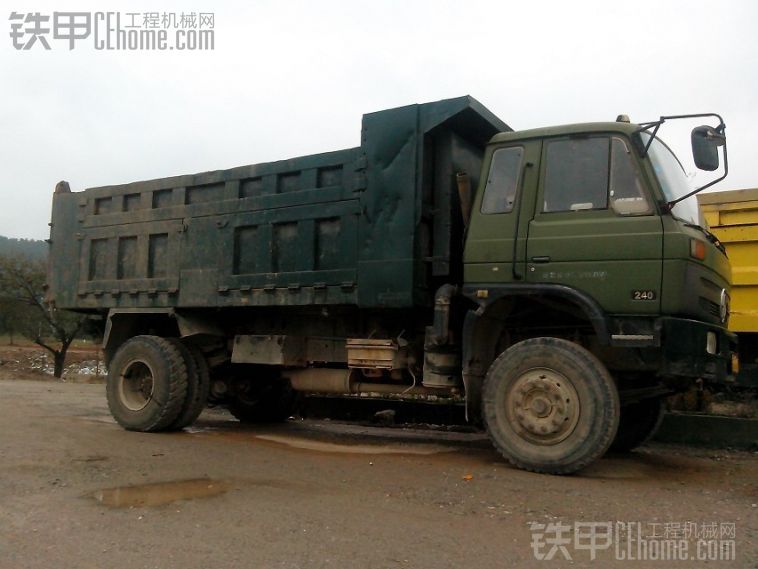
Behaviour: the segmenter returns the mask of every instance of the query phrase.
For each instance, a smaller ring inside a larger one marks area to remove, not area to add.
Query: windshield
[[[667,201],[673,201],[685,195],[693,190],[685,172],[680,162],[666,144],[656,137],[650,146],[648,153],[665,197]],[[700,225],[700,216],[696,196],[692,196],[674,205],[671,213],[678,218],[689,223]],[[647,143],[651,137],[648,133],[641,133],[643,142]]]

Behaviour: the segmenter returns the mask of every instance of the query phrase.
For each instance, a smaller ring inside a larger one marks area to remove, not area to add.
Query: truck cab
[[[731,377],[737,338],[726,330],[729,313],[730,266],[723,247],[699,221],[697,203],[679,160],[666,144],[643,127],[621,119],[615,122],[580,124],[498,134],[490,141],[483,167],[484,172],[473,201],[464,252],[464,295],[479,307],[468,313],[466,327],[469,337],[464,347],[464,382],[473,390],[495,381],[491,373],[493,362],[511,346],[541,338],[562,338],[585,347],[607,368],[618,390],[622,432],[639,431],[630,441],[651,433],[662,413],[661,395],[685,387],[695,378],[718,381]],[[538,406],[515,406],[526,414],[521,417],[497,407],[488,410],[484,396],[485,423],[514,425],[500,449],[518,456],[510,440],[521,438],[544,446],[536,455],[543,455],[555,441],[554,424],[543,425],[541,418],[555,414],[550,402],[566,395],[558,380],[533,382],[511,378],[508,385],[526,392]],[[493,398],[510,401],[508,389]],[[573,417],[560,415],[568,426]],[[630,446],[621,439],[616,447]]]
[[[689,184],[676,156],[659,138],[654,139],[645,158],[635,149],[643,147],[638,125],[619,122],[574,125],[499,134],[492,139],[483,168],[488,172],[476,194],[464,252],[464,279],[467,287],[478,290],[477,285],[528,287],[532,284],[549,290],[552,285],[567,288],[592,300],[609,321],[610,342],[646,344],[665,326],[660,320],[689,319],[716,326],[720,330],[728,321],[730,267],[723,247],[702,228],[694,195],[667,209],[665,204],[688,193]],[[624,321],[634,318],[634,333],[625,333]]]

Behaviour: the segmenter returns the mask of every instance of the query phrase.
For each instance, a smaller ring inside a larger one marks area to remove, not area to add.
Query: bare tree
[[[64,369],[66,354],[72,342],[81,331],[86,321],[85,317],[69,312],[58,310],[44,301],[46,270],[45,260],[31,259],[20,256],[0,256],[0,297],[3,301],[3,306],[13,320],[13,328],[21,334],[45,349],[52,355],[54,362],[54,377],[61,378]]]
[[[14,301],[9,300],[0,296],[0,333],[8,336],[9,341],[9,345],[13,346],[17,328],[15,314],[15,305]]]

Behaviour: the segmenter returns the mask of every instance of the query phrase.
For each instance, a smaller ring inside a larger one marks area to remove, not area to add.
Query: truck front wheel
[[[165,430],[179,417],[186,399],[188,376],[188,371],[182,354],[178,347],[166,339],[154,336],[137,336],[127,341],[119,348],[110,364],[106,388],[108,404],[113,417],[121,426],[128,430],[151,432]]]
[[[526,340],[511,346],[496,359],[488,370],[483,389],[483,419],[492,442],[504,457],[517,467],[536,472],[556,474],[568,474],[578,471],[604,454],[613,440],[619,424],[620,408],[617,388],[607,369],[595,356],[577,344],[561,339],[544,337]]]
[[[661,424],[665,413],[665,403],[663,398],[658,397],[644,400],[622,407],[619,426],[616,436],[610,448],[614,452],[628,452],[643,444],[654,436]]]

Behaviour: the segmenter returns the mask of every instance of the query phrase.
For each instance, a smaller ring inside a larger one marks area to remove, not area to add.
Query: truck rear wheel
[[[611,376],[603,364],[592,354],[580,346],[566,340],[545,337],[526,340],[514,345],[501,354],[489,368],[483,388],[483,417],[490,439],[503,456],[517,467],[536,472],[556,474],[568,474],[578,471],[604,454],[613,440],[619,424],[620,409],[618,391]]]
[[[291,415],[294,409],[296,400],[296,394],[287,380],[282,379],[238,380],[235,386],[235,395],[228,407],[231,414],[242,423],[269,423],[286,421]]]
[[[619,426],[616,436],[611,445],[610,450],[614,452],[628,452],[643,444],[653,437],[662,422],[665,412],[665,406],[664,399],[657,397],[643,400],[633,404],[622,407]]]
[[[115,420],[127,430],[150,432],[165,430],[175,421],[182,411],[187,392],[188,370],[181,352],[178,347],[166,339],[154,336],[137,336],[127,341],[119,348],[110,364],[106,388],[107,398],[110,411]]]
[[[169,426],[167,430],[180,430],[194,423],[206,406],[210,385],[210,377],[208,365],[202,352],[195,346],[186,344],[177,338],[173,338],[168,340],[178,348],[181,353],[188,371],[187,391],[181,412],[175,421]]]

